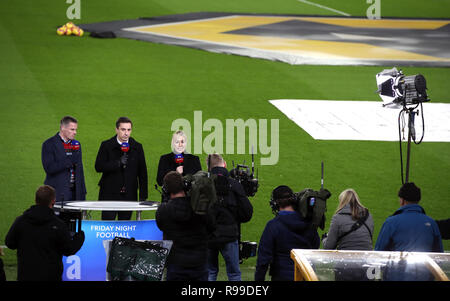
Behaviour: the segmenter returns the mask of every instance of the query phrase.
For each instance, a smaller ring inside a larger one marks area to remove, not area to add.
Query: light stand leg
[[[408,183],[409,181],[409,176],[410,158],[411,140],[411,135],[410,130],[408,136],[407,155],[406,170],[405,183]]]
[[[411,152],[411,140],[414,129],[414,117],[415,111],[414,113],[413,109],[409,109],[408,112],[408,134],[407,157],[406,170],[405,183],[408,183],[409,181],[410,160]]]

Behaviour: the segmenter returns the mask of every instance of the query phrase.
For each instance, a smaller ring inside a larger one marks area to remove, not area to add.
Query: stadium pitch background
[[[114,135],[114,121],[120,116],[128,116],[134,121],[133,136],[144,145],[149,174],[149,200],[159,200],[159,194],[153,188],[159,156],[170,151],[171,124],[174,119],[185,118],[193,122],[194,111],[201,110],[206,118],[229,119],[279,119],[279,159],[276,165],[258,166],[260,185],[257,195],[251,199],[254,209],[253,219],[242,227],[242,240],[258,241],[266,222],[273,217],[268,202],[272,188],[284,183],[297,191],[307,187],[318,188],[320,184],[320,162],[325,161],[325,186],[334,194],[328,202],[326,232],[337,203],[337,195],[349,186],[357,190],[363,204],[371,210],[375,223],[374,242],[385,219],[399,207],[396,194],[401,183],[398,142],[342,141],[315,140],[269,103],[269,99],[300,99],[345,100],[352,99],[382,102],[376,94],[375,74],[393,65],[382,67],[293,65],[237,56],[212,53],[194,49],[123,39],[100,39],[56,36],[56,28],[67,22],[66,11],[70,5],[62,1],[19,1],[5,0],[0,3],[0,133],[3,143],[0,162],[0,246],[13,220],[32,204],[36,188],[43,183],[44,177],[40,156],[42,142],[57,132],[59,119],[68,113],[79,119],[78,139],[82,145],[88,200],[97,200],[99,175],[94,170],[95,158],[101,141]],[[205,11],[216,12],[329,15],[337,14],[296,1],[246,1],[171,0],[149,1],[139,0],[128,3],[121,1],[81,0],[81,20],[71,20],[77,24]],[[424,143],[412,146],[410,178],[424,191],[421,204],[429,215],[436,219],[449,218],[450,143]],[[450,1],[381,1],[381,17],[432,18],[450,19]],[[420,73],[426,76],[431,102],[450,103],[450,68],[424,67],[401,67],[407,75]],[[364,18],[368,5],[364,0],[340,1],[323,0],[314,2]],[[225,155],[228,164],[249,162],[251,155]],[[255,262],[254,257],[244,262],[243,269],[248,271],[244,278],[252,281]],[[15,251],[6,250],[5,264],[11,268],[16,264]],[[206,153],[199,156],[205,169]],[[450,242],[444,241],[444,249],[450,250]],[[146,213],[143,218],[153,218],[152,213]]]

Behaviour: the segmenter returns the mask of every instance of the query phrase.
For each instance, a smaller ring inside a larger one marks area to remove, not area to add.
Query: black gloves
[[[126,168],[127,163],[128,159],[128,157],[126,153],[124,153],[120,158],[120,165],[122,168]]]

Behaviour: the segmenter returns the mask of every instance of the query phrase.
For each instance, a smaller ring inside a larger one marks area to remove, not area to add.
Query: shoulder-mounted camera
[[[325,224],[326,202],[331,195],[331,193],[326,189],[322,188],[318,191],[308,188],[296,193],[291,192],[288,198],[281,199],[276,199],[273,194],[273,192],[269,203],[273,213],[276,214],[280,209],[280,202],[286,203],[286,199],[290,203],[295,210],[300,213],[301,216],[315,228],[320,227],[323,231]],[[282,185],[281,187],[288,187]]]
[[[300,213],[305,220],[311,223],[314,228],[320,227],[323,230],[325,226],[326,200],[332,195],[327,189],[322,188],[318,191],[308,188],[294,194],[297,204],[296,210]]]
[[[259,185],[258,180],[250,170],[248,166],[242,164],[238,164],[236,168],[234,168],[230,171],[230,176],[239,182],[243,187],[246,194],[246,195],[251,197],[255,195],[258,189]],[[234,161],[233,163],[233,167],[234,167]]]

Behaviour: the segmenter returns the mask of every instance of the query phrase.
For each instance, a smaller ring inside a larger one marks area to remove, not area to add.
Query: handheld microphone
[[[129,150],[129,143],[125,142],[124,141],[121,145],[121,148],[122,152],[127,153]]]
[[[178,154],[175,154],[174,160],[177,165],[179,166],[183,165],[184,159],[184,157],[182,153]]]
[[[78,151],[80,149],[80,145],[79,141],[75,140],[72,140],[71,143],[71,147],[72,151]]]
[[[124,141],[121,145],[121,151],[122,151],[124,156],[126,157],[126,161],[127,159],[127,154],[129,150],[129,143],[125,142]],[[125,169],[126,168],[126,164],[123,164],[123,168]]]
[[[71,140],[70,142],[70,146],[69,146],[72,157],[72,168],[76,168],[77,163],[75,162],[78,160],[74,159],[75,154],[80,150],[80,145],[79,141],[75,140]],[[71,172],[72,174],[72,171]],[[73,174],[72,175],[73,177]]]

